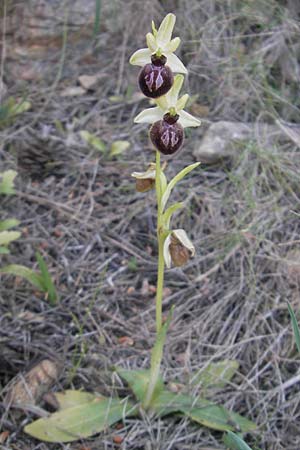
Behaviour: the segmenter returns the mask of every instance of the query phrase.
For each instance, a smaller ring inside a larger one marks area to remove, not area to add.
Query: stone
[[[267,148],[279,141],[291,141],[300,148],[300,127],[297,125],[276,121],[275,125],[262,123],[249,123],[221,121],[211,124],[204,134],[203,138],[196,145],[194,149],[193,154],[198,161],[208,164],[212,164],[224,159],[232,158],[237,155],[238,147],[236,144],[244,144],[248,141],[257,141],[259,145]]]

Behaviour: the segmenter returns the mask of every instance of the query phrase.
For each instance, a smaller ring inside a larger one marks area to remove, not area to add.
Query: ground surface
[[[66,46],[65,63],[59,77],[32,82],[19,82],[6,75],[9,94],[17,97],[25,94],[32,103],[32,109],[1,130],[1,169],[18,167],[17,195],[1,201],[1,217],[17,217],[21,222],[22,236],[11,248],[11,255],[2,259],[36,268],[35,251],[39,250],[46,260],[59,294],[59,303],[53,307],[25,281],[2,276],[0,291],[0,384],[3,401],[7,386],[13,378],[44,358],[58,359],[63,365],[52,389],[82,388],[108,394],[114,389],[123,389],[121,382],[110,374],[112,366],[148,368],[150,350],[155,338],[154,286],[156,281],[155,200],[153,193],[137,194],[130,176],[132,171],[142,170],[154,155],[148,142],[146,127],[133,125],[133,118],[148,103],[135,96],[137,70],[127,64],[130,54],[144,43],[144,35],[153,16],[158,20],[172,10],[178,17],[176,32],[182,39],[181,55],[190,72],[185,90],[196,97],[190,111],[204,117],[204,129],[213,121],[224,120],[273,123],[277,119],[296,124],[299,120],[299,24],[293,2],[192,0],[177,2],[114,2],[115,14],[104,8],[100,21],[100,38],[88,42],[89,65],[80,64],[74,48]],[[186,209],[176,215],[174,226],[186,229],[197,250],[196,257],[183,269],[173,269],[166,272],[165,313],[174,304],[175,312],[167,341],[163,370],[166,381],[174,380],[183,385],[211,361],[234,359],[241,364],[237,374],[225,390],[213,390],[210,395],[217,402],[254,420],[258,425],[258,430],[245,438],[251,447],[266,450],[300,450],[299,414],[300,398],[299,358],[295,347],[286,301],[290,301],[295,311],[299,310],[300,254],[300,167],[299,148],[293,141],[263,148],[254,135],[253,140],[236,147],[236,159],[203,166],[181,182],[174,196],[178,201],[187,196]],[[79,444],[51,445],[40,443],[23,434],[22,429],[33,417],[31,411],[8,410],[2,402],[2,431],[10,431],[2,449],[120,449],[112,437],[123,436],[123,449],[223,449],[221,435],[178,418],[127,420],[123,429],[114,429]],[[129,140],[130,148],[116,159],[94,150],[79,137],[82,129],[94,133],[109,144],[116,140]],[[187,138],[184,150],[168,164],[167,173],[169,177],[194,160],[192,152],[202,133],[193,131]],[[79,75],[91,75],[101,72],[104,77],[96,89],[78,96],[60,96],[65,86],[75,86]],[[198,396],[202,386],[189,386],[190,392]],[[37,163],[46,152],[46,162]]]

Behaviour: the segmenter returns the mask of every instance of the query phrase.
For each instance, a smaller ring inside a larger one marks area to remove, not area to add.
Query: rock
[[[99,81],[103,76],[102,74],[94,75],[83,75],[78,77],[78,80],[81,86],[86,90],[91,90],[95,89]]]
[[[246,123],[225,121],[222,121],[211,124],[201,140],[197,145],[193,153],[196,159],[204,163],[211,164],[219,161],[225,158],[231,158],[237,155],[237,144],[255,140],[262,146],[269,147],[277,141],[291,141],[300,148],[300,127],[293,124],[285,123],[277,121],[275,125],[256,123]]]
[[[85,40],[90,40],[93,31],[95,0],[73,0],[66,3],[59,0],[29,0],[22,2],[11,0],[7,13],[7,17],[2,17],[0,12],[0,27],[2,31],[5,22],[5,44],[7,49],[5,73],[7,79],[31,81],[42,80],[46,77],[53,80],[57,74],[60,62],[64,28],[64,20],[68,21],[68,46],[78,53]],[[69,7],[68,17],[65,13]],[[0,54],[2,49],[0,40]]]

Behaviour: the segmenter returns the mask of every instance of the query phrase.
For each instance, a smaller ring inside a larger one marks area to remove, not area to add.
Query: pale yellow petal
[[[147,45],[151,53],[155,53],[157,49],[157,45],[156,40],[152,33],[147,33],[146,38]]]
[[[177,112],[183,110],[189,98],[189,96],[190,95],[186,94],[184,95],[177,101],[176,106],[176,110]]]
[[[175,52],[178,47],[179,46],[181,41],[179,37],[175,37],[177,38],[172,39],[169,43],[165,45],[163,50],[166,52],[170,52],[171,53]]]

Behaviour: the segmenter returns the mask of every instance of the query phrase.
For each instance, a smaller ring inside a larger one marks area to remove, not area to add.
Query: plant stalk
[[[155,181],[157,200],[157,228],[158,250],[158,265],[157,276],[156,299],[156,343],[152,352],[150,373],[150,377],[148,387],[143,405],[146,410],[150,406],[159,376],[162,357],[162,348],[161,351],[154,350],[156,346],[160,347],[162,328],[162,303],[164,279],[164,263],[163,248],[164,244],[163,215],[162,202],[161,204],[162,196],[161,173],[160,153],[156,150],[156,177]]]
[[[164,242],[162,216],[163,214],[161,202],[162,197],[161,180],[161,172],[160,155],[159,151],[156,151],[156,182],[157,204],[157,228],[158,250],[158,264],[157,277],[156,300],[156,329],[157,335],[160,333],[162,325],[162,299],[163,295],[164,275],[164,263],[163,248]]]

